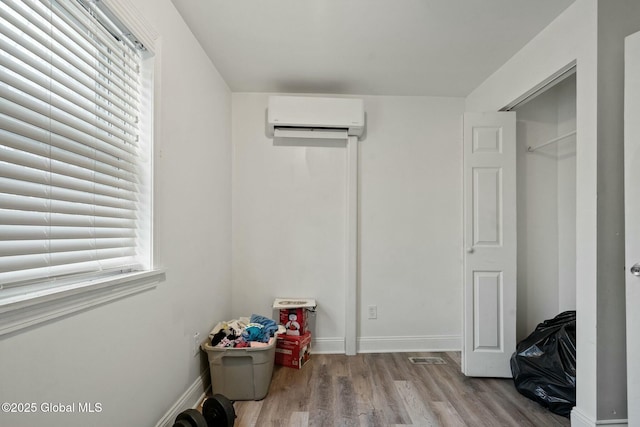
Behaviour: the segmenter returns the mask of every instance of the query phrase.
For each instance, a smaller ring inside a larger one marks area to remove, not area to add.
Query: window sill
[[[96,306],[156,287],[158,283],[165,280],[165,270],[153,270],[151,271],[133,272],[50,288],[45,290],[29,292],[14,296],[4,297],[0,294],[0,336],[11,334],[23,329]]]

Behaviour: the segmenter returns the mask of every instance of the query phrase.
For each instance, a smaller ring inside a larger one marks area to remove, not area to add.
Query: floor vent
[[[410,362],[414,364],[420,364],[433,365],[446,364],[446,362],[443,358],[439,357],[409,357]]]

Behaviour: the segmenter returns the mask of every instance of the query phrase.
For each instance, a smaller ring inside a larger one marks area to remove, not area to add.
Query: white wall
[[[460,348],[462,286],[462,128],[463,99],[455,98],[399,97],[365,97],[368,114],[368,136],[361,146],[361,257],[359,333],[360,348],[373,351],[381,348],[393,350],[393,338],[399,338],[397,345],[409,349]],[[378,305],[378,320],[367,320],[367,305]],[[384,340],[390,340],[389,348],[384,347]]]
[[[577,369],[577,405],[572,414],[572,422],[579,426],[594,425],[599,420],[626,419],[626,392],[624,298],[623,192],[622,179],[623,37],[638,30],[640,3],[635,0],[604,1],[598,0],[577,0],[570,7],[471,94],[466,99],[467,111],[497,110],[510,103],[574,60],[577,64],[577,95],[576,208],[576,269],[577,347],[579,363]]]
[[[576,178],[577,182],[576,195],[576,303],[578,324],[576,345],[579,352],[580,362],[577,372],[577,410],[588,420],[597,420],[597,396],[598,390],[596,378],[597,366],[597,274],[597,155],[597,0],[578,0],[466,98],[466,111],[496,111],[512,102],[572,62],[577,62],[577,92],[576,123],[577,129]]]
[[[358,289],[358,351],[380,351],[460,348],[461,320],[461,227],[462,223],[461,166],[461,118],[464,100],[457,98],[363,96],[368,123],[366,139],[360,143],[360,281]],[[254,312],[270,315],[273,298],[279,296],[311,296],[318,300],[314,351],[344,352],[344,296],[346,152],[344,148],[297,147],[275,146],[264,134],[267,94],[235,93],[233,98],[233,313],[239,315]],[[377,305],[379,319],[367,320],[367,305]]]
[[[527,147],[541,144],[557,136],[557,109],[555,93],[545,93],[517,109],[517,235],[518,247],[517,280],[517,322],[516,337],[518,342],[533,331],[537,324],[558,314],[558,248],[557,244],[558,228],[558,214],[557,193],[558,173],[555,155],[555,146],[544,147],[534,152],[528,152]]]
[[[576,136],[572,136],[561,141],[557,146],[557,170],[558,180],[557,193],[558,215],[558,312],[576,309],[576,184]],[[576,81],[574,77],[556,87],[558,120],[557,133],[560,136],[576,130]]]
[[[598,221],[597,235],[598,241],[598,325],[612,325],[607,328],[598,327],[598,360],[602,362],[598,367],[598,388],[606,391],[598,402],[598,416],[607,419],[626,418],[626,409],[619,401],[626,398],[626,341],[624,212],[624,38],[640,30],[640,3],[636,0],[618,0],[614,2],[601,0],[598,3],[598,140]],[[637,401],[628,403],[635,406]]]
[[[230,316],[231,248],[231,195],[230,92],[183,22],[169,0],[131,0],[146,20],[160,35],[156,79],[155,215],[156,227],[155,242],[158,264],[166,269],[166,281],[153,290],[80,313],[0,339],[0,395],[3,401],[44,403],[101,402],[103,410],[100,414],[70,414],[0,415],[0,424],[8,426],[60,425],[71,426],[153,426],[190,386],[197,381],[206,363],[191,354],[192,334],[197,331],[202,335],[207,333],[215,321]]]
[[[570,137],[530,152],[526,149],[530,146],[536,146],[575,129],[575,77],[571,77],[517,109],[517,151],[518,279],[517,340],[522,339],[532,332],[539,323],[569,309],[575,309],[575,207],[576,203],[575,184],[575,137]]]
[[[345,148],[272,146],[272,140],[265,137],[267,95],[234,93],[233,98],[233,312],[234,316],[248,316],[254,313],[271,316],[274,297],[314,297],[319,301],[317,336],[333,340],[344,336],[345,217],[344,213],[346,164]]]
[[[577,372],[577,407],[587,420],[595,420],[597,415],[597,385],[595,372],[597,372],[597,315],[597,241],[596,237],[597,221],[597,113],[597,0],[578,0],[571,6],[480,86],[466,98],[467,111],[494,111],[506,106],[575,60],[577,64],[577,136],[576,175],[578,184],[576,190],[576,283],[576,302],[579,327],[577,331],[577,347],[580,354],[580,366]]]

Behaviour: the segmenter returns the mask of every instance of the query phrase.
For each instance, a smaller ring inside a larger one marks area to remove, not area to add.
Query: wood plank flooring
[[[460,352],[440,353],[403,353],[361,354],[354,356],[313,354],[309,362],[300,370],[276,366],[267,397],[261,401],[238,401],[233,404],[237,415],[235,427],[258,426],[346,426],[470,426],[474,427],[515,426],[519,427],[570,426],[569,419],[554,414],[518,393],[510,379],[481,379],[464,377],[460,371]],[[447,364],[433,365],[414,365],[408,360],[410,356],[426,357],[433,356],[442,357]]]

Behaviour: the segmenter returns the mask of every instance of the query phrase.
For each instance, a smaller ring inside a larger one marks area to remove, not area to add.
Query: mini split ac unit
[[[294,96],[270,96],[267,115],[267,136],[278,138],[302,138],[345,139],[349,136],[355,136],[359,137],[363,134],[365,122],[364,106],[362,99]]]

